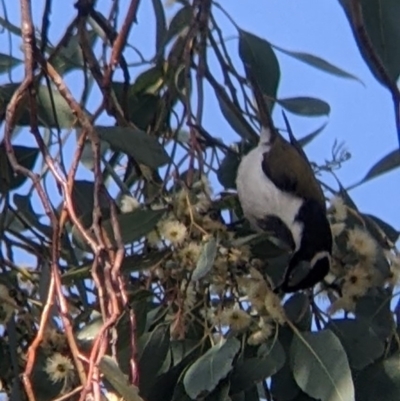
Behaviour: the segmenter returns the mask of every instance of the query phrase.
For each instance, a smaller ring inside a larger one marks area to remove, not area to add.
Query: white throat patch
[[[263,129],[260,138],[260,144],[246,155],[242,160],[238,170],[236,182],[239,199],[245,216],[254,228],[259,231],[260,229],[257,225],[257,220],[261,220],[270,215],[279,217],[291,231],[295,244],[295,252],[300,248],[303,225],[295,219],[302,204],[303,200],[292,195],[284,192],[277,188],[265,174],[262,168],[263,154],[270,150],[270,134],[269,130]]]

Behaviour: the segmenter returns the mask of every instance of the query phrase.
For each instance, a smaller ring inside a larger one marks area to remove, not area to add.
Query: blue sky
[[[244,29],[266,39],[275,45],[291,50],[308,52],[321,57],[357,76],[365,86],[356,81],[338,78],[319,71],[282,54],[278,54],[282,75],[278,94],[280,98],[300,96],[311,96],[321,98],[331,105],[331,115],[327,118],[307,118],[288,115],[295,134],[299,139],[329,120],[324,132],[305,150],[312,161],[321,162],[330,157],[332,145],[335,141],[344,142],[353,157],[336,173],[345,186],[358,182],[374,163],[398,146],[394,122],[393,106],[390,95],[372,76],[360,55],[342,9],[337,1],[297,0],[221,0],[221,5],[225,7],[239,26]],[[353,190],[350,194],[363,212],[374,214],[400,229],[400,214],[396,211],[400,193],[400,170],[396,170]],[[138,25],[132,28],[130,43],[144,50],[145,55],[150,57],[153,53],[154,31],[155,27],[150,0],[142,0],[138,17]],[[205,105],[205,126],[229,143],[239,139],[226,123],[220,113],[215,98],[209,96]],[[60,36],[74,14],[74,1],[53,2],[63,7],[53,9],[50,35]],[[216,13],[226,35],[229,39],[228,48],[236,54],[237,44],[235,29],[221,13]],[[19,2],[6,2],[9,21],[19,26]],[[35,0],[33,13],[36,22],[40,22],[44,0]],[[80,88],[73,74],[64,78],[77,95]],[[2,33],[2,52],[7,52],[7,37]],[[15,39],[12,46],[14,55],[20,56],[18,50],[19,44]],[[125,10],[130,1],[122,0],[120,10]],[[17,69],[13,77],[16,81],[21,75],[22,69]],[[110,2],[98,1],[99,7],[108,6]],[[0,76],[0,84],[7,80],[7,76]],[[234,57],[239,66],[240,61]],[[281,118],[277,118],[278,126]]]

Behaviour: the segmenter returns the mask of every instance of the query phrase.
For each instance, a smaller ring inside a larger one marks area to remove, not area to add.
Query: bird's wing
[[[262,165],[263,170],[267,177],[281,190],[285,192],[291,193],[303,199],[312,199],[318,202],[324,210],[326,209],[325,200],[321,187],[315,177],[312,169],[308,161],[303,158],[296,149],[282,138],[278,137],[275,144],[270,151],[265,153],[263,158]],[[285,154],[283,159],[282,154]]]

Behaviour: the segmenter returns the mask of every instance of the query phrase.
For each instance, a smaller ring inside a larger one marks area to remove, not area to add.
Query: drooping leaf
[[[322,330],[318,332],[307,332],[301,333],[301,338],[297,335],[294,337],[290,351],[291,359],[291,365],[296,382],[303,391],[312,397],[324,401],[355,401],[354,386],[350,369],[346,354],[339,340],[331,330]]]
[[[71,196],[75,211],[78,217],[82,216],[88,213],[92,213],[94,208],[94,182],[85,180],[76,180],[74,183]]]
[[[309,134],[299,139],[298,142],[301,147],[304,147],[313,141],[325,128],[327,124],[326,121],[322,126],[317,129]]]
[[[84,145],[80,161],[81,164],[91,171],[94,171],[95,161],[92,145],[91,141],[87,140]],[[109,149],[110,147],[108,143],[104,141],[100,141],[100,149],[99,154],[101,159]],[[76,138],[78,141],[82,133],[82,129],[77,129],[76,132]]]
[[[107,380],[122,397],[127,401],[144,401],[139,395],[139,389],[134,385],[129,383],[128,377],[123,373],[113,358],[105,354],[102,358],[99,364],[99,369],[104,375]]]
[[[343,186],[340,182],[338,182],[339,186],[339,194],[343,201],[346,206],[352,209],[357,212],[358,210],[358,209],[355,203],[350,196],[348,192]]]
[[[40,86],[37,92],[38,94],[37,98],[38,106],[39,124],[41,123],[45,126],[55,128],[59,127],[62,128],[71,128],[77,119],[66,101],[58,91],[54,90],[49,91],[48,87],[44,86]],[[53,105],[54,102],[54,109]]]
[[[371,329],[367,323],[358,319],[353,320],[349,319],[332,319],[326,327],[331,330],[336,334],[343,346],[348,356],[350,366],[355,369],[360,370],[371,364],[382,355],[385,349],[383,341],[381,341]]]
[[[13,201],[17,208],[20,217],[25,220],[26,224],[34,227],[47,237],[51,239],[52,233],[52,228],[43,224],[39,220],[40,216],[34,212],[31,201],[30,197],[22,195],[15,193],[13,196]]]
[[[145,344],[140,355],[139,362],[139,370],[140,374],[139,378],[140,382],[139,386],[141,394],[145,397],[146,395],[151,389],[167,355],[169,349],[170,339],[170,327],[167,325],[159,325],[152,331]]]
[[[0,18],[0,25],[5,28],[5,29],[11,33],[12,33],[17,36],[22,36],[22,34],[21,30],[18,26],[14,25],[7,20],[1,17]]]
[[[400,354],[396,353],[388,358],[370,366],[358,375],[355,382],[357,399],[359,401],[374,401],[378,400],[391,401],[397,401],[400,393],[400,371],[398,367],[400,363]]]
[[[159,263],[169,255],[170,251],[168,250],[161,250],[146,254],[141,255],[137,254],[133,254],[125,257],[124,258],[121,265],[121,270],[127,272],[133,272],[147,270],[153,267]],[[92,266],[91,262],[78,267],[74,266],[70,266],[72,267],[61,276],[63,284],[68,284],[74,281],[79,280],[85,279],[90,277]]]
[[[37,97],[36,95],[38,120],[39,125],[52,128],[71,128],[76,121],[76,118],[72,112],[66,101],[58,91],[54,89],[50,89],[46,86],[39,86],[37,89]],[[13,83],[0,86],[0,116],[4,115],[6,105],[8,104],[15,91],[20,85],[19,83]],[[30,119],[28,102],[26,98],[22,99],[25,102],[26,106],[18,117],[16,123],[21,126],[30,125]]]
[[[297,398],[295,398],[301,391],[299,387],[294,379],[292,370],[290,366],[290,361],[286,360],[282,368],[273,375],[271,379],[271,394],[278,400],[286,401],[293,400]]]
[[[190,354],[195,350],[201,348],[201,346],[197,340],[189,339],[183,340],[175,340],[170,342],[172,357],[174,365],[178,365],[182,361]]]
[[[373,216],[365,214],[360,214],[365,224],[367,230],[382,248],[387,250],[392,249],[393,243],[390,239],[382,229],[380,225],[374,220]],[[392,229],[392,235],[397,232],[395,229],[386,223],[385,224]]]
[[[360,79],[354,75],[349,73],[342,69],[325,60],[318,56],[313,55],[308,53],[293,51],[286,50],[280,47],[273,45],[273,48],[285,54],[309,65],[327,73],[340,77],[345,78],[352,79],[362,83]]]
[[[157,65],[145,71],[138,76],[133,84],[130,89],[130,95],[134,94],[138,94],[142,92],[153,93],[152,88],[157,89],[162,83],[162,79],[164,74],[162,66]],[[160,1],[158,0],[152,0],[155,1]]]
[[[320,99],[309,97],[298,97],[294,98],[289,98],[276,100],[280,105],[287,110],[295,114],[303,115],[308,116],[316,116],[329,115],[330,111],[330,107],[329,104]]]
[[[154,251],[148,254],[142,255],[133,254],[125,257],[121,265],[121,269],[124,271],[129,272],[141,271],[150,269],[158,264],[163,260],[170,254],[170,250],[166,250]]]
[[[185,71],[184,56],[184,52],[186,44],[186,39],[182,36],[178,36],[174,42],[168,54],[166,63],[167,68],[165,76],[165,81],[169,89],[170,103],[172,105],[176,103],[176,102],[183,92],[190,93],[190,82],[188,82],[185,76],[184,69]],[[189,87],[184,84],[189,83]]]
[[[357,186],[379,176],[388,172],[400,166],[400,150],[396,149],[388,154],[379,161],[369,170],[365,176],[357,185]]]
[[[395,327],[394,319],[390,307],[391,293],[389,289],[378,288],[370,289],[367,294],[357,300],[355,313],[358,318],[366,323],[382,341],[386,341],[393,332]]]
[[[142,131],[129,127],[112,127],[96,126],[96,131],[101,139],[109,143],[116,150],[127,154],[133,157],[137,162],[153,168],[157,168],[169,162],[169,157],[163,146],[158,141],[154,136],[149,135]]]
[[[183,379],[184,388],[191,399],[195,400],[200,396],[208,393],[215,389],[219,382],[227,376],[232,369],[232,363],[240,348],[240,341],[233,337],[216,345],[211,348],[191,365],[186,372]]]
[[[91,320],[87,323],[78,331],[76,336],[80,346],[90,345],[95,340],[101,329],[104,323],[104,321],[100,313],[94,312],[91,316]]]
[[[161,97],[157,94],[148,93],[132,94],[130,92],[128,101],[129,111],[129,120],[133,122],[138,128],[142,130],[147,131],[156,116],[159,104]]]
[[[279,63],[274,51],[269,43],[265,40],[257,36],[243,30],[239,30],[239,55],[245,67],[247,77],[250,71],[252,76],[256,79],[263,94],[273,100],[276,96],[280,78],[280,70]]]
[[[117,219],[119,224],[123,243],[125,244],[129,244],[140,239],[147,234],[154,228],[165,212],[164,210],[151,210],[137,209],[131,212],[118,215]],[[111,219],[104,222],[104,227],[111,241],[113,241],[115,237],[112,227]]]
[[[230,151],[225,157],[222,162],[217,172],[217,177],[220,184],[226,189],[236,189],[236,180],[237,170],[239,166],[240,162],[238,155]]]
[[[11,190],[19,188],[27,180],[26,176],[20,173],[15,174],[11,165],[8,159],[7,153],[4,144],[0,144],[0,193],[5,193]],[[23,146],[15,145],[13,148],[15,156],[19,165],[20,165],[31,171],[33,169],[37,159],[39,152],[38,148],[32,148]]]
[[[246,120],[243,116],[241,112],[223,91],[223,89],[215,92],[221,111],[226,120],[234,131],[239,135],[242,139],[254,142],[256,141],[257,137],[254,131]]]
[[[400,29],[398,23],[400,16],[400,3],[395,0],[388,0],[384,1],[378,0],[360,0],[358,3],[361,9],[361,17],[363,21],[363,25],[376,53],[392,81],[396,82],[400,73]],[[350,0],[338,0],[345,12],[357,42],[360,51],[369,68],[378,80],[382,82],[380,71],[371,57],[371,51],[359,37],[360,27],[354,26],[351,11]]]
[[[52,64],[57,70],[61,75],[66,74],[66,73],[75,69],[81,69],[84,65],[84,59],[82,51],[80,44],[80,34],[76,34],[71,36],[66,44],[60,48],[58,52],[52,61]],[[90,30],[86,32],[88,40],[91,47],[93,47],[98,36],[94,30]],[[54,49],[51,48],[47,50],[48,53],[52,53]]]
[[[188,26],[192,18],[193,10],[191,6],[187,5],[179,10],[172,19],[169,25],[164,45],[168,43],[173,37],[179,34],[182,30]]]
[[[390,225],[379,218],[375,216],[367,214],[362,215],[369,218],[374,221],[389,239],[392,243],[396,243],[399,237],[400,233],[400,232]]]
[[[217,246],[218,242],[213,236],[205,243],[200,254],[200,256],[192,275],[191,279],[194,281],[198,280],[205,276],[209,272],[213,266],[217,253]]]
[[[230,379],[231,383],[231,393],[234,394],[247,390],[256,384],[271,376],[281,369],[285,361],[285,354],[281,344],[280,344],[278,340],[270,340],[266,343],[261,345],[257,353],[256,357],[247,358],[242,361],[238,362],[233,371]]]
[[[12,68],[21,64],[23,62],[22,61],[10,55],[2,53],[0,53],[0,74],[3,73],[11,71]]]
[[[156,52],[157,54],[162,50],[164,42],[166,37],[167,31],[167,27],[165,14],[163,5],[161,0],[152,0],[153,7],[156,21],[156,33],[155,37],[156,39],[155,44]]]
[[[287,318],[301,330],[305,331],[311,329],[312,316],[309,299],[304,293],[296,293],[289,298],[284,304],[284,308]]]

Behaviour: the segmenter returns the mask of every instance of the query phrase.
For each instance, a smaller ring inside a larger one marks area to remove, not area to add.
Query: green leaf
[[[156,21],[156,41],[155,45],[157,54],[162,51],[167,32],[167,26],[166,21],[163,4],[162,4],[161,0],[152,0],[153,7],[155,15]]]
[[[91,316],[91,320],[87,323],[78,331],[76,336],[77,340],[82,344],[79,345],[86,344],[91,344],[96,338],[104,324],[104,321],[100,313],[95,311]]]
[[[367,217],[373,221],[380,228],[393,244],[397,242],[398,239],[400,234],[398,230],[397,230],[393,227],[379,218],[375,216],[367,214],[363,214],[363,217]]]
[[[355,382],[357,399],[359,401],[374,401],[378,400],[389,401],[398,401],[400,392],[400,371],[399,367],[400,363],[400,354],[396,353],[388,358],[373,365],[362,371]]]
[[[131,212],[118,215],[117,219],[119,224],[122,238],[124,244],[129,244],[139,240],[153,229],[161,218],[165,212],[165,210],[150,210],[138,209]],[[113,241],[115,237],[112,227],[111,219],[104,222],[104,227],[108,234],[110,239]]]
[[[322,126],[314,131],[298,140],[298,144],[302,147],[304,147],[313,141],[325,128],[327,124],[328,123],[324,123]]]
[[[338,180],[339,188],[339,194],[342,199],[343,199],[343,203],[348,207],[352,209],[357,212],[358,210],[358,209],[355,203],[350,196],[348,192],[342,185]]]
[[[365,224],[365,226],[367,230],[377,242],[381,248],[389,250],[393,247],[393,244],[387,236],[386,234],[376,222],[373,218],[370,217],[370,215],[364,214],[360,214]],[[394,230],[393,226],[391,229]]]
[[[0,53],[0,74],[3,73],[9,72],[13,68],[18,65],[19,65],[23,62],[21,60],[17,59],[10,55],[6,54]]]
[[[295,114],[303,115],[308,116],[317,116],[328,115],[330,112],[330,108],[329,104],[319,99],[310,97],[298,97],[294,98],[290,98],[282,99],[277,100],[278,104],[287,110]]]
[[[237,364],[234,369],[230,378],[231,386],[231,393],[236,394],[249,389],[256,384],[278,372],[283,367],[285,360],[285,353],[281,345],[278,340],[269,340],[268,342],[260,346],[257,357],[252,357],[245,359]]]
[[[40,217],[39,215],[35,213],[31,203],[31,197],[26,196],[15,193],[13,196],[13,201],[16,206],[18,210],[19,216],[30,226],[34,227],[47,237],[51,238],[53,232],[52,228],[43,224],[39,221]]]
[[[355,80],[363,84],[359,78],[354,75],[349,73],[325,60],[317,56],[308,53],[293,51],[286,50],[277,46],[273,45],[273,48],[285,54],[309,65],[327,73],[341,77]]]
[[[133,272],[147,270],[153,267],[162,261],[170,252],[167,248],[166,250],[154,251],[150,253],[141,255],[134,254],[124,257],[121,266],[121,270],[128,273]],[[73,267],[63,274],[61,278],[63,284],[68,284],[77,280],[85,279],[90,277],[90,273],[92,268],[92,263],[90,262],[78,267]]]
[[[159,325],[151,332],[141,352],[139,360],[139,370],[140,374],[139,379],[139,386],[141,394],[146,398],[146,394],[150,391],[156,378],[158,373],[162,366],[169,350],[170,338],[170,327],[167,325]]]
[[[15,174],[11,165],[8,159],[7,153],[4,144],[0,144],[0,193],[4,193],[18,188],[26,182],[27,178],[25,175],[19,173]],[[38,148],[33,148],[16,145],[13,147],[14,153],[18,163],[19,164],[29,170],[32,171],[36,162],[39,152]]]
[[[400,72],[400,28],[398,22],[400,15],[400,3],[396,0],[361,0],[357,3],[360,5],[364,27],[375,51],[393,83],[397,82]],[[381,82],[381,75],[375,64],[371,59],[371,50],[365,46],[365,43],[359,40],[359,34],[360,28],[353,25],[353,19],[350,10],[350,0],[339,0],[346,14],[361,53],[365,61],[376,78]]]
[[[279,63],[274,51],[268,42],[250,33],[243,30],[239,30],[239,55],[245,67],[247,77],[251,71],[251,74],[257,81],[263,94],[267,96],[271,99],[275,99],[280,78],[280,70]]]
[[[142,131],[129,127],[112,127],[96,126],[95,129],[101,139],[107,142],[116,150],[122,152],[131,156],[139,163],[155,169],[169,162],[170,159],[167,153],[156,137],[149,135]]]
[[[22,32],[20,28],[18,26],[14,25],[7,20],[0,17],[0,25],[6,29],[9,32],[17,36],[22,36]]]
[[[193,10],[191,6],[188,5],[181,8],[175,15],[172,19],[169,26],[167,34],[165,40],[164,46],[175,36],[177,35],[185,28],[189,25],[193,17]]]
[[[390,303],[392,295],[389,289],[378,288],[370,289],[367,294],[362,297],[357,301],[356,306],[355,315],[361,320],[365,321],[366,323],[382,341],[386,341],[393,332],[395,328],[395,324],[392,313],[390,309]]]
[[[170,345],[171,349],[172,357],[174,366],[178,365],[182,361],[189,355],[194,351],[201,348],[201,344],[197,340],[191,339],[186,339],[184,340],[177,340],[171,341]]]
[[[358,319],[353,320],[349,319],[332,319],[328,324],[326,328],[331,330],[336,334],[343,346],[348,356],[350,366],[355,369],[360,370],[371,364],[382,355],[385,349],[384,344],[376,335],[365,321],[362,321]]]
[[[217,177],[220,184],[226,189],[236,189],[236,180],[237,172],[240,162],[239,156],[233,152],[229,152],[225,157],[219,167],[217,173]]]
[[[139,396],[139,392],[137,387],[129,383],[128,377],[123,373],[113,358],[107,355],[106,355],[101,358],[99,365],[99,368],[106,378],[118,393],[118,394],[122,396],[124,400],[129,401],[143,401],[143,399]]]
[[[242,113],[229,98],[223,89],[219,91],[215,91],[220,108],[221,111],[226,120],[234,131],[243,139],[256,143],[257,137],[254,131],[244,117],[243,117]]]
[[[299,387],[295,381],[293,375],[290,365],[290,361],[286,360],[284,365],[277,373],[272,376],[271,381],[271,393],[276,400],[297,400],[296,397],[301,391]]]
[[[355,398],[353,381],[349,365],[346,354],[339,340],[331,330],[323,330],[318,332],[309,332],[299,333],[294,338],[290,349],[291,365],[296,382],[303,391],[312,397],[324,401],[353,401]]]
[[[76,123],[76,118],[66,101],[58,91],[52,89],[51,91],[45,86],[40,86],[38,89],[38,94],[37,98],[38,106],[39,124],[42,124],[47,127],[56,128],[70,128]],[[54,109],[52,105],[54,102]]]
[[[129,98],[129,118],[138,128],[142,130],[147,131],[149,127],[153,121],[157,113],[159,102],[160,104],[160,96],[155,94],[149,93],[140,93],[142,94],[130,95]]]
[[[57,90],[49,90],[47,86],[39,86],[37,89],[37,98],[36,96],[38,119],[39,125],[52,128],[70,128],[76,123],[76,118],[65,100]],[[4,115],[6,106],[10,101],[15,91],[20,85],[19,83],[0,85],[0,115]],[[16,123],[21,126],[30,125],[29,105],[28,107],[28,103],[24,110],[19,117]]]
[[[191,280],[194,281],[198,280],[202,278],[210,271],[213,266],[217,253],[218,246],[217,248],[218,241],[214,238],[210,238],[203,246],[199,259],[195,268],[192,275]]]
[[[166,249],[167,250],[153,251],[150,253],[142,255],[134,254],[125,257],[121,265],[122,271],[129,272],[133,272],[147,270],[157,265],[170,254],[170,250]]]
[[[90,171],[94,171],[95,162],[93,150],[91,140],[90,142],[89,140],[85,142],[80,160],[80,163]],[[110,148],[109,144],[101,140],[100,145],[100,158],[104,158],[104,156],[109,149]],[[83,131],[81,129],[76,129],[76,135],[78,141]]]
[[[80,33],[71,36],[65,46],[62,46],[59,51],[55,57],[52,61],[52,65],[56,68],[59,74],[63,75],[70,71],[76,69],[80,69],[84,67],[85,63],[82,50],[80,44]],[[94,30],[86,31],[91,48],[93,47],[98,36]],[[53,47],[46,50],[49,54],[54,51]]]
[[[350,188],[352,188],[368,181],[379,176],[388,172],[400,166],[400,150],[396,149],[385,156],[372,167],[361,181],[355,185]]]
[[[134,84],[130,87],[130,94],[138,94],[142,92],[152,93],[155,92],[151,89],[153,88],[157,89],[160,85],[162,83],[162,79],[164,75],[163,71],[162,66],[157,65],[140,74],[136,79]],[[155,1],[160,1],[158,0],[152,0]]]
[[[216,345],[211,348],[191,365],[186,372],[183,379],[183,382],[186,392],[191,399],[195,400],[201,395],[205,395],[215,389],[219,382],[227,376],[232,369],[232,363],[240,348],[240,342],[236,338],[232,337]]]
[[[284,304],[284,308],[287,318],[293,323],[301,330],[310,330],[311,328],[312,316],[310,304],[308,296],[303,293],[296,293],[289,298]]]
[[[75,211],[78,217],[80,217],[88,213],[91,214],[94,208],[94,182],[85,180],[76,180],[74,183],[71,196]]]

